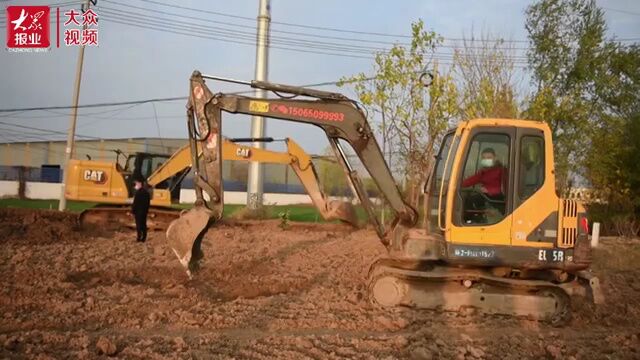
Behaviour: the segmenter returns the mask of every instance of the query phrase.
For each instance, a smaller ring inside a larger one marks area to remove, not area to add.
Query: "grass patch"
[[[289,220],[296,222],[325,222],[316,208],[311,205],[302,204],[300,205],[266,205],[264,210],[259,218],[264,219],[280,219],[279,214],[288,210],[289,214]],[[41,209],[58,209],[58,200],[37,200],[27,199],[23,200],[12,198],[4,198],[0,200],[0,208],[18,208]],[[247,211],[245,205],[235,205],[229,204],[224,206],[223,217],[247,218],[243,213]],[[71,201],[67,201],[67,209],[73,212],[80,212],[84,210],[95,206],[97,203]],[[360,221],[366,221],[366,215],[362,207],[356,207],[356,212]],[[176,204],[171,208],[180,209],[189,209],[194,206],[191,204]]]
[[[0,201],[0,208],[17,208],[40,209],[48,209],[57,210],[59,202],[58,200],[40,200],[26,199],[24,200],[12,198],[2,198]],[[73,212],[80,212],[88,208],[94,207],[96,203],[72,201],[67,201],[67,209]]]

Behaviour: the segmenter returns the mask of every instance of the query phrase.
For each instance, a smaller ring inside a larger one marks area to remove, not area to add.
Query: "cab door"
[[[518,128],[517,135],[516,162],[513,221],[512,228],[512,245],[530,247],[552,247],[557,237],[558,221],[558,198],[555,191],[555,180],[553,172],[553,155],[550,135],[545,133],[541,128]]]
[[[516,140],[516,127],[477,126],[473,128],[467,133],[462,142],[464,146],[453,171],[455,176],[452,180],[450,195],[451,209],[448,239],[451,243],[489,245],[509,245],[511,241],[512,212],[513,210],[514,148]],[[485,154],[493,154],[493,164],[489,167],[482,159],[489,156]]]

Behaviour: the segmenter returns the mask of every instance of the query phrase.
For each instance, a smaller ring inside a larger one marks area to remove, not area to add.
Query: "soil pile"
[[[62,212],[51,210],[40,210],[36,211],[28,209],[17,209],[8,208],[4,209],[0,209],[0,242],[23,242],[37,244],[41,244],[62,241],[78,240],[82,238],[79,232],[78,217],[76,213]]]

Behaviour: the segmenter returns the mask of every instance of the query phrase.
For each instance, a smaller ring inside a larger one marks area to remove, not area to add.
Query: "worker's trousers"
[[[143,214],[136,214],[135,217],[137,236],[137,241],[142,242],[146,241],[147,233],[147,224],[146,226],[147,214],[145,213]]]

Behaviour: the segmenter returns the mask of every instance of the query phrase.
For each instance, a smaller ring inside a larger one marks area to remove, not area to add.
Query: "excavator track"
[[[135,222],[129,206],[99,206],[87,209],[81,212],[79,218],[79,222],[82,227],[91,226],[122,226],[130,228],[135,228]],[[147,226],[149,230],[166,230],[171,222],[180,216],[180,211],[167,208],[150,207],[147,219]]]
[[[369,274],[369,292],[371,300],[375,305],[383,307],[405,306],[419,308],[455,312],[463,312],[469,308],[484,314],[512,316],[545,322],[555,326],[563,326],[571,319],[571,308],[570,297],[565,285],[539,280],[514,279],[494,276],[488,270],[451,267],[441,264],[425,264],[409,263],[382,258],[371,266]]]

